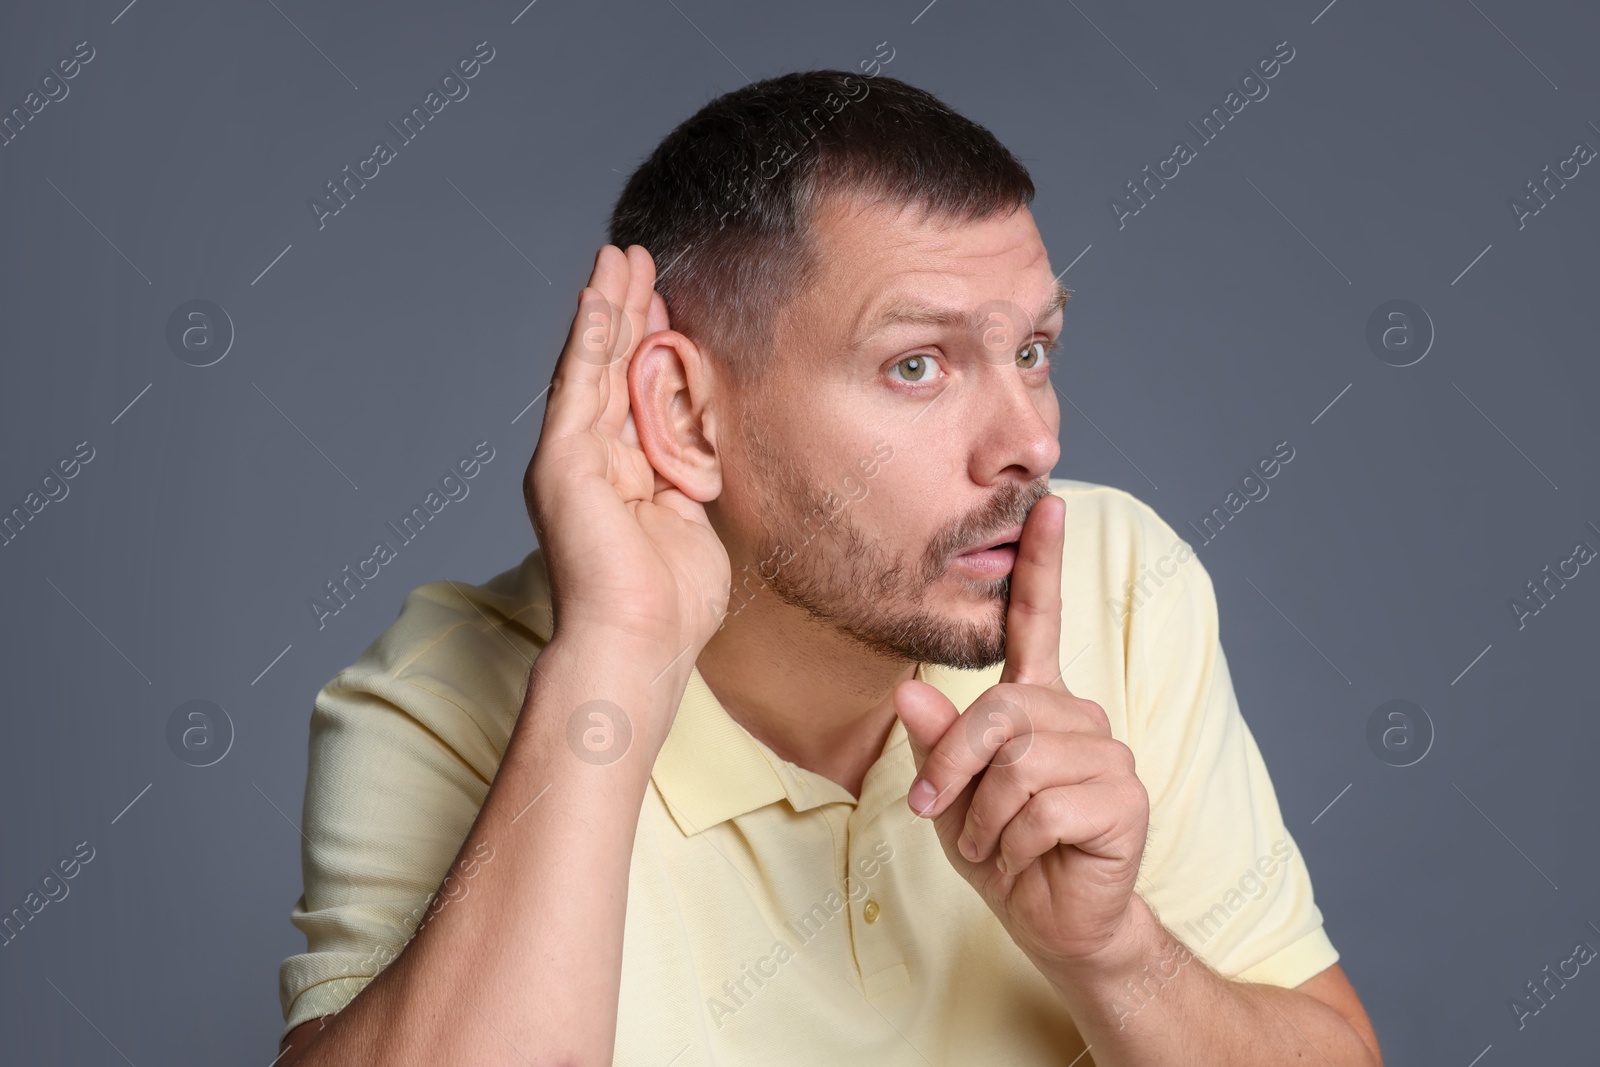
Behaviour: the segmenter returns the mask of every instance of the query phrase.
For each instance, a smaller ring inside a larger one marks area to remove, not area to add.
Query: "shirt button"
[[[869,924],[875,923],[879,917],[880,911],[880,906],[876,900],[870,898],[865,901],[863,912],[863,919]]]

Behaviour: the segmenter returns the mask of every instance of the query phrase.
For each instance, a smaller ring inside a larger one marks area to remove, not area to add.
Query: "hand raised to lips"
[[[937,688],[916,679],[900,683],[893,693],[896,710],[906,727],[919,772],[907,798],[916,813],[932,819],[949,862],[976,888],[1022,950],[1037,962],[1082,960],[1109,946],[1127,924],[1148,825],[1148,796],[1135,774],[1132,751],[1112,737],[1107,715],[1096,702],[1073,695],[1063,681],[1059,658],[1065,502],[1052,494],[1041,498],[1030,513],[1017,542],[1006,625],[1007,654],[1001,678],[963,714]]]

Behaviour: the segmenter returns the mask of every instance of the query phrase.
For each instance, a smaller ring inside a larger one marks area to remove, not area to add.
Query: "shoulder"
[[[395,620],[378,635],[357,658],[328,681],[317,695],[312,723],[313,740],[341,726],[367,728],[394,721],[394,710],[448,744],[485,776],[491,778],[522,706],[530,668],[552,633],[548,580],[540,550],[534,549],[522,562],[478,583],[443,578],[417,586],[407,594]]]
[[[463,644],[502,643],[507,638],[515,645],[541,647],[550,639],[551,621],[548,581],[540,549],[532,550],[521,563],[478,583],[443,578],[415,587],[406,595],[396,619],[365,649],[357,663],[363,668],[405,677],[453,666],[452,654]]]
[[[1062,662],[1073,671],[1069,678],[1089,690],[1101,691],[1128,719],[1120,735],[1131,743],[1142,734],[1138,722],[1151,696],[1184,670],[1204,668],[1219,638],[1215,588],[1195,549],[1151,505],[1125,489],[1059,477],[1050,481],[1050,489],[1067,503],[1062,572]]]
[[[1127,490],[1103,484],[1064,478],[1051,478],[1050,493],[1062,497],[1067,504],[1064,575],[1076,575],[1079,582],[1093,575],[1115,596],[1127,595],[1130,610],[1141,605],[1138,601],[1152,597],[1155,589],[1172,582],[1185,586],[1197,583],[1209,592],[1209,577],[1198,562],[1194,547],[1150,505]]]
[[[1176,540],[1176,534],[1151,506],[1127,490],[1109,485],[1067,478],[1050,478],[1049,483],[1050,492],[1063,498],[1067,502],[1069,524],[1095,524],[1119,533],[1164,534]]]

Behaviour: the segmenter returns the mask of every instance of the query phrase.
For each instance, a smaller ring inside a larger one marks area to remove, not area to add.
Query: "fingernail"
[[[977,850],[975,841],[970,832],[964,832],[961,837],[959,843],[959,848],[962,855],[970,861],[976,862],[977,858]]]
[[[913,784],[908,793],[908,801],[913,810],[920,816],[925,816],[937,796],[937,792],[930,782],[919,777]]]
[[[998,871],[1003,875],[1008,875],[1011,873],[1008,868],[1004,856],[1002,855],[996,857],[996,866]]]

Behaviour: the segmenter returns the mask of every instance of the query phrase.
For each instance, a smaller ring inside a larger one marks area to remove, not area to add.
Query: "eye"
[[[1037,339],[1031,342],[1018,352],[1017,359],[1018,364],[1024,369],[1033,369],[1042,361],[1046,359],[1049,353],[1061,347],[1058,341],[1051,339]]]
[[[924,382],[932,380],[932,372],[936,362],[933,357],[926,354],[919,354],[912,356],[906,357],[893,364],[891,369],[903,370],[902,380],[910,382]]]

